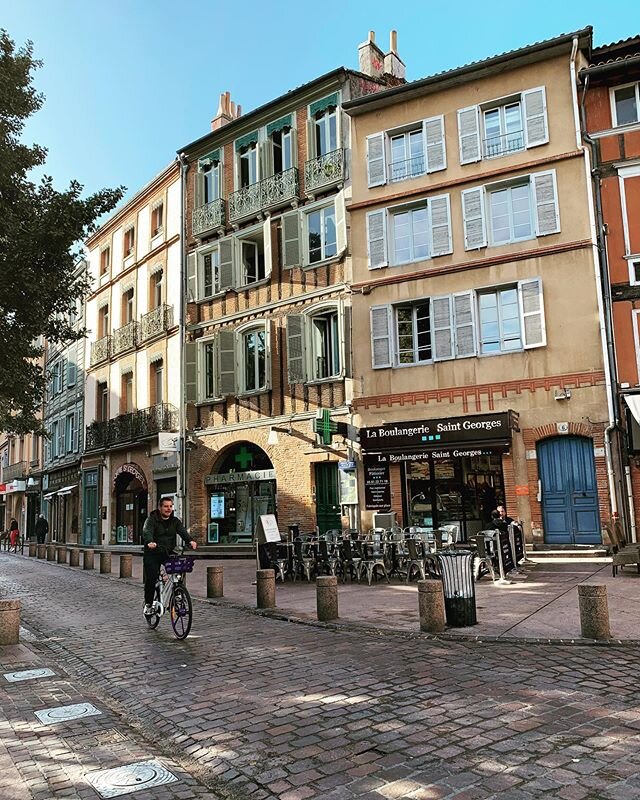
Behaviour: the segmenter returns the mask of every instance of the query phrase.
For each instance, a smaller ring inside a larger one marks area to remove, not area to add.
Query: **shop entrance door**
[[[84,489],[84,500],[83,505],[84,511],[83,544],[88,545],[97,543],[98,499],[98,491],[97,486],[86,486]]]
[[[586,438],[565,436],[542,441],[537,448],[538,466],[541,484],[543,526],[545,542],[551,544],[601,544],[601,536],[596,477],[592,441]]]
[[[339,499],[338,476],[338,468],[337,463],[325,463],[316,463],[315,468],[316,502],[316,519],[320,535],[329,530],[341,528],[341,519]]]

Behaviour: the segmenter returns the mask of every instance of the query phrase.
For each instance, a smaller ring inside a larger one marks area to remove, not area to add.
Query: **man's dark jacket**
[[[180,520],[173,514],[165,521],[161,516],[159,511],[155,510],[150,513],[145,522],[143,528],[143,540],[145,547],[144,551],[145,555],[152,553],[146,546],[151,542],[157,542],[159,554],[166,555],[170,553],[176,546],[177,536],[179,536],[187,543],[191,542],[193,539],[188,532]]]

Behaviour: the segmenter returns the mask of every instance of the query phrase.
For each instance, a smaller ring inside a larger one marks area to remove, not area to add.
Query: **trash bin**
[[[475,596],[475,587],[473,577],[473,564],[474,554],[467,550],[452,550],[441,552],[437,554],[442,576],[446,620],[448,625],[455,627],[464,627],[477,624]]]

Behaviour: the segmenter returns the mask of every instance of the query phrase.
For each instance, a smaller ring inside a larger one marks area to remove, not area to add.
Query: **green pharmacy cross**
[[[329,409],[320,409],[317,413],[314,423],[314,431],[318,438],[318,444],[325,446],[329,446],[332,440],[332,436],[338,432],[338,423],[331,420]]]
[[[239,465],[241,470],[244,471],[250,466],[253,460],[253,454],[247,450],[247,448],[243,445],[239,450],[234,459]]]

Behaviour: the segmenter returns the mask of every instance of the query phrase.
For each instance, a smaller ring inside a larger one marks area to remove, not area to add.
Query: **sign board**
[[[529,489],[528,485],[516,485],[515,488],[515,492],[516,496],[528,496],[529,494]]]
[[[499,531],[498,544],[502,558],[502,562],[505,574],[515,569],[511,547],[510,537],[508,531]]]
[[[358,501],[357,484],[357,473],[354,461],[338,462],[339,496],[341,505],[357,505]]]
[[[365,500],[365,508],[369,510],[388,510],[391,506],[391,488],[388,462],[384,459],[380,460],[377,456],[364,456],[363,460],[364,470]]]
[[[215,544],[219,543],[219,527],[218,523],[212,522],[207,525],[207,544]]]
[[[275,515],[271,514],[261,515],[258,519],[258,523],[256,532],[257,544],[264,544],[268,542],[281,542],[281,536]]]
[[[210,517],[213,519],[220,519],[225,517],[225,496],[223,492],[213,492],[210,497]]]
[[[159,432],[158,437],[158,447],[160,451],[169,452],[177,452],[179,449],[179,433],[163,432]]]
[[[255,470],[232,473],[222,473],[210,474],[206,476],[204,481],[206,485],[210,485],[236,483],[241,483],[254,481],[271,480],[275,480],[276,476],[275,469],[267,469],[263,470]]]

